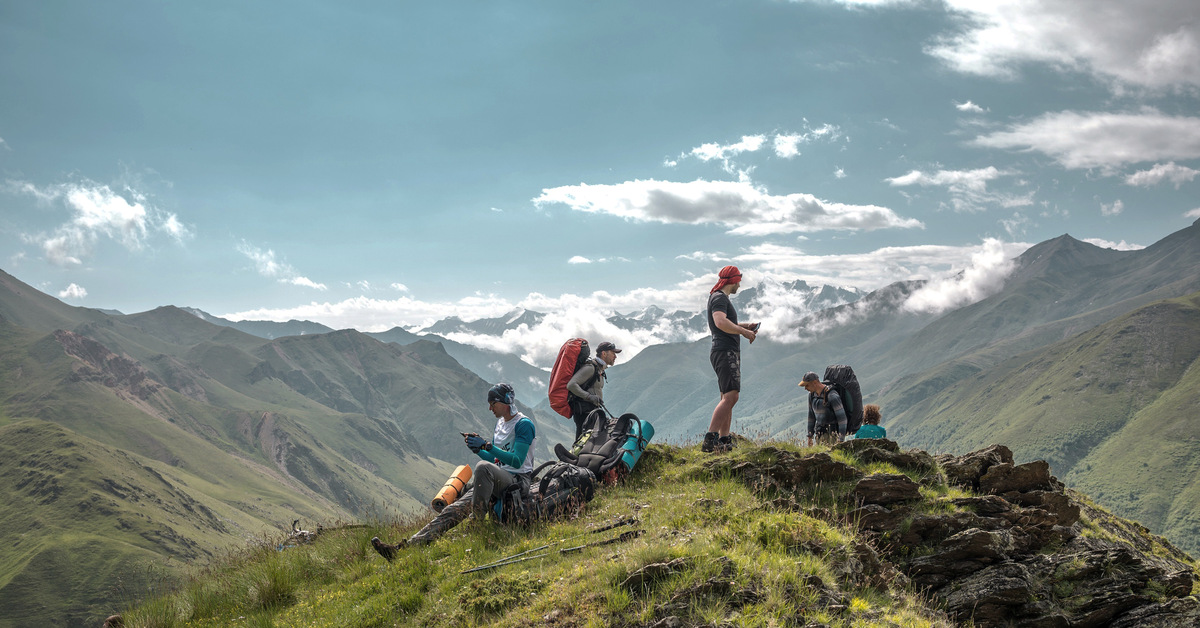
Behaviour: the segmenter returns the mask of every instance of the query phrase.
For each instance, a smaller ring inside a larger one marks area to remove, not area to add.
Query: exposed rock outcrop
[[[73,367],[72,380],[96,382],[113,389],[126,392],[141,400],[145,400],[162,387],[145,368],[136,361],[126,356],[116,354],[97,341],[74,332],[56,329],[54,336],[65,352],[80,361]]]
[[[844,575],[846,581],[884,586],[908,582],[923,589],[959,621],[972,621],[978,627],[1027,626],[1062,628],[1200,625],[1200,603],[1190,596],[1196,578],[1187,555],[1133,523],[1121,521],[1086,504],[1053,477],[1045,460],[1016,464],[1010,450],[1000,444],[961,456],[933,456],[921,451],[903,452],[891,441],[862,439],[837,445],[835,449],[864,461],[889,463],[905,472],[864,475],[823,452],[806,456],[766,446],[753,461],[710,463],[771,497],[776,507],[797,503],[796,495],[811,494],[818,483],[842,485],[843,519],[858,528],[871,543],[844,563],[853,565]],[[968,496],[923,497],[922,485],[946,494],[948,485],[976,493]],[[810,516],[836,516],[828,510]]]

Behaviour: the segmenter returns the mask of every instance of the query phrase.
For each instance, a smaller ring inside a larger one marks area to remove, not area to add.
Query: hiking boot
[[[704,437],[701,447],[701,451],[705,453],[712,453],[719,440],[719,434],[716,432],[707,432]]]
[[[731,451],[735,446],[732,435],[726,435],[719,438],[714,448],[714,452],[719,453],[723,453]]]
[[[403,540],[396,544],[387,544],[380,540],[379,537],[372,537],[371,542],[374,549],[384,558],[389,562],[394,560],[399,550],[405,548],[406,542]]]

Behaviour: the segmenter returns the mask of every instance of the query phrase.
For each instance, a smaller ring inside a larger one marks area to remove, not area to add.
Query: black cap
[[[615,353],[619,353],[623,350],[616,348],[614,343],[606,341],[601,343],[597,347],[596,352],[599,353],[608,350],[614,351]]]
[[[799,384],[801,386],[808,382],[813,381],[820,381],[820,377],[814,372],[809,371],[805,374]]]
[[[500,402],[511,405],[515,396],[515,392],[511,385],[504,383],[499,383],[492,387],[488,392],[488,403]]]

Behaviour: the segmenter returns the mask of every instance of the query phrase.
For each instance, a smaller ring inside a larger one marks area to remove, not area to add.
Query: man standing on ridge
[[[603,404],[603,387],[607,379],[606,369],[615,363],[617,356],[622,350],[616,347],[614,343],[606,341],[597,345],[595,358],[587,360],[575,373],[567,384],[568,398],[576,428],[575,440],[582,435],[584,422],[591,411]]]
[[[816,373],[810,371],[805,374],[798,385],[803,387],[809,392],[808,403],[808,416],[807,445],[811,447],[814,442],[814,436],[822,440],[827,436],[835,435],[838,442],[844,441],[848,431],[848,420],[841,397],[832,387],[822,382]]]
[[[514,482],[528,482],[534,466],[534,445],[536,434],[534,423],[515,408],[515,391],[509,384],[501,383],[491,387],[487,395],[489,411],[498,419],[491,442],[476,434],[464,434],[464,441],[468,448],[482,459],[474,465],[470,489],[466,489],[457,500],[447,505],[436,517],[410,538],[395,545],[385,543],[374,537],[371,544],[388,561],[394,560],[397,550],[405,546],[431,543],[472,514],[478,519],[482,519],[492,510],[492,506]]]
[[[710,291],[707,307],[707,320],[712,338],[710,362],[717,376],[720,399],[714,410],[709,427],[700,449],[705,452],[725,452],[733,448],[733,442],[730,434],[733,407],[738,401],[740,390],[740,339],[745,336],[751,344],[755,339],[759,323],[738,324],[736,311],[728,297],[738,291],[742,278],[739,268],[731,265],[721,269],[718,282]]]

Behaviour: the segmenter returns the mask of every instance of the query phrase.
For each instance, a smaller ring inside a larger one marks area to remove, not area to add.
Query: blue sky
[[[946,277],[925,302],[946,308],[978,297],[1002,282],[1007,260],[1031,244],[1066,233],[1115,247],[1146,246],[1200,217],[1200,6],[1192,0],[1036,0],[883,2],[785,1],[392,3],[0,2],[0,266],[17,277],[72,304],[136,312],[171,303],[233,318],[304,319],[367,330],[417,325],[449,315],[473,319],[523,307],[562,314],[544,332],[551,347],[566,333],[606,333],[601,314],[656,304],[698,310],[720,266],[738,263],[751,283],[800,279],[872,289],[900,279]],[[642,347],[654,337],[627,337],[625,343]]]

